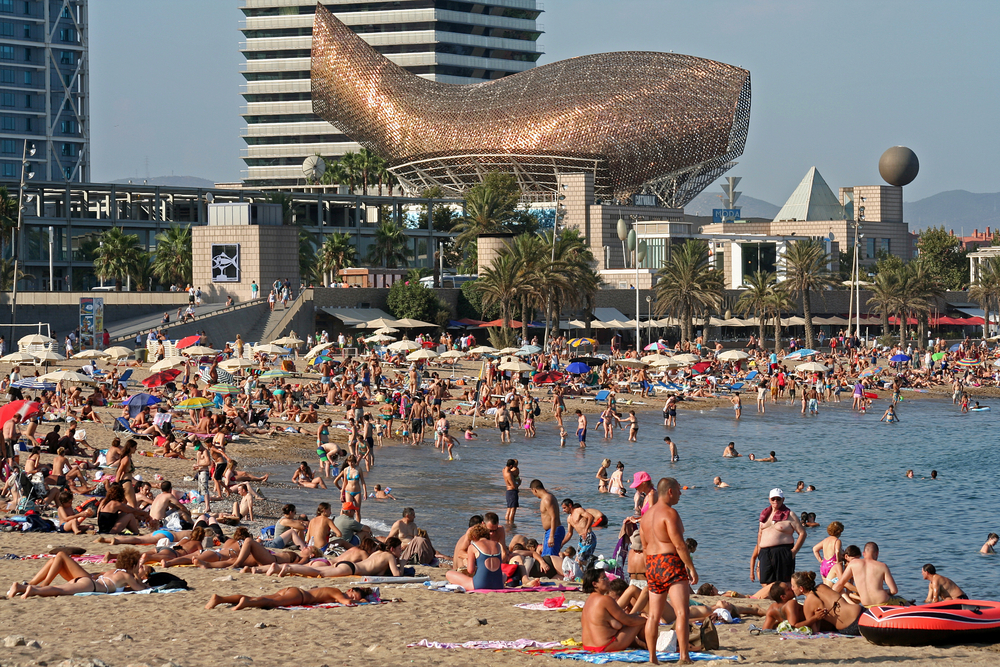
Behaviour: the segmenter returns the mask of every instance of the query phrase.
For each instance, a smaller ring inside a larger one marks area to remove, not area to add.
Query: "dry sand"
[[[20,635],[40,643],[40,648],[0,646],[0,665],[51,665],[97,658],[114,667],[147,664],[155,667],[170,661],[183,666],[307,664],[332,666],[367,663],[375,665],[522,665],[557,664],[553,658],[510,652],[409,648],[405,645],[424,639],[443,642],[529,638],[545,642],[581,638],[578,612],[528,611],[513,607],[518,602],[542,602],[545,593],[469,595],[436,593],[412,587],[382,586],[383,599],[398,598],[396,602],[375,606],[300,611],[203,609],[212,593],[262,595],[289,585],[316,586],[319,580],[281,579],[221,570],[178,568],[169,570],[188,581],[191,591],[168,594],[17,599],[0,601],[0,613],[5,627],[0,636]],[[739,655],[743,661],[764,664],[863,664],[904,662],[909,665],[996,665],[998,661],[995,647],[914,648],[878,647],[862,639],[783,640],[775,636],[751,637],[746,624],[720,627],[721,655]],[[230,446],[231,454],[252,471],[254,461],[294,461],[312,448],[313,436],[283,436],[272,439],[260,438],[242,439]],[[0,533],[0,557],[45,553],[53,545],[82,546],[94,555],[122,549],[93,543],[94,536]],[[190,461],[137,456],[137,471],[147,480],[160,473],[184,489],[193,483],[180,481],[191,472]],[[11,582],[28,579],[43,565],[41,560],[0,560],[0,581],[4,592]],[[93,445],[107,444],[112,434],[97,424],[83,424]],[[418,572],[442,580],[445,570],[419,567]],[[659,409],[660,401],[648,398],[640,408]],[[273,515],[273,504],[262,507],[265,525]],[[110,567],[85,563],[84,568],[94,573]],[[721,401],[701,398],[692,405],[702,407]],[[321,582],[343,587],[354,578]],[[543,419],[552,417],[548,405],[543,401]],[[582,593],[566,593],[568,599],[585,599]],[[475,373],[470,364],[457,373]],[[570,413],[578,402],[569,400]]]

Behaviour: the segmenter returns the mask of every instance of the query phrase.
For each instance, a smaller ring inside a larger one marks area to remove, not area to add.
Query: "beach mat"
[[[279,610],[294,611],[320,609],[325,609],[342,607],[349,608],[365,606],[375,606],[383,604],[388,604],[392,600],[382,600],[375,602],[360,602],[354,605],[347,605],[340,603],[324,603],[316,605],[300,605],[284,607],[279,607],[273,608]]]
[[[388,576],[364,576],[358,581],[350,582],[348,586],[354,586],[366,584],[394,584],[417,583],[421,583],[430,581],[430,577],[425,575],[423,576],[414,576],[408,577],[402,576],[398,577]]]
[[[580,591],[580,586],[567,586],[557,585],[555,586],[547,586],[527,587],[496,589],[476,589],[467,592],[485,594],[531,592],[548,592],[571,591]]]
[[[110,593],[94,592],[82,592],[73,595],[75,596],[115,596],[137,594],[170,593],[179,592],[189,590],[182,588],[169,588],[160,587],[156,588],[149,588],[139,591],[122,591]]]
[[[578,650],[568,650],[550,654],[555,658],[584,661],[593,664],[607,664],[613,662],[644,663],[649,661],[649,652],[645,650],[634,650],[598,653]],[[715,661],[719,660],[738,661],[738,656],[718,656],[709,653],[689,652],[691,661]],[[679,662],[679,652],[657,652],[657,658],[662,662]]]
[[[408,644],[407,647],[422,647],[438,649],[461,649],[496,650],[551,649],[563,648],[565,645],[561,642],[543,642],[529,639],[507,640],[481,640],[458,643],[435,642],[425,639],[415,643]]]

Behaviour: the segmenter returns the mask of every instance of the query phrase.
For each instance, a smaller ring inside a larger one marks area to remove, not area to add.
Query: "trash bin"
[[[137,348],[135,351],[135,357],[138,362],[145,363],[147,360],[147,356],[148,350],[145,348]]]

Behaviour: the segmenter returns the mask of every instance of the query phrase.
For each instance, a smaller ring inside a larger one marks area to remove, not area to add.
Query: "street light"
[[[15,336],[17,290],[19,267],[19,253],[16,241],[20,238],[22,227],[24,207],[24,193],[25,181],[34,177],[34,171],[30,171],[30,162],[28,158],[36,155],[36,148],[34,143],[29,144],[26,138],[23,145],[22,165],[18,196],[18,215],[16,228],[12,233],[12,255],[14,260],[11,308],[12,312],[11,319],[11,338],[12,344]]]
[[[651,305],[652,297],[649,295],[646,296],[647,308],[647,319],[648,343],[652,344],[651,343]]]

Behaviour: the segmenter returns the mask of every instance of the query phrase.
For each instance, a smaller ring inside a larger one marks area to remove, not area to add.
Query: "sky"
[[[883,183],[876,168],[882,151],[893,145],[907,145],[919,155],[920,173],[903,195],[910,202],[947,190],[998,192],[1000,93],[995,42],[1000,30],[1000,3],[993,0],[836,0],[546,0],[538,22],[544,29],[541,65],[576,56],[611,51],[669,51],[717,60],[751,71],[752,102],[749,138],[739,164],[726,175],[743,177],[739,189],[747,195],[781,205],[812,165],[817,167],[831,187]],[[100,0],[90,3],[90,92],[92,180],[171,175],[197,176],[218,182],[239,180],[242,168],[240,42],[238,0]]]

